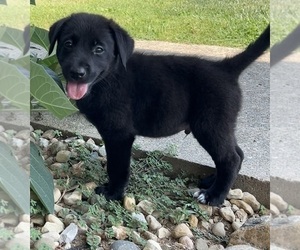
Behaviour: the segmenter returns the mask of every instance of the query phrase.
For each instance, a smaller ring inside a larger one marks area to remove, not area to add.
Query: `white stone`
[[[48,214],[46,217],[46,221],[49,222],[55,223],[63,227],[64,227],[64,224],[59,218],[52,214]]]
[[[29,232],[30,230],[30,223],[26,222],[20,222],[14,229],[14,233],[16,233]]]
[[[51,222],[46,222],[44,226],[42,227],[41,231],[42,233],[53,232],[57,232],[59,233],[63,231],[64,230],[64,226],[62,226],[59,224],[58,224]]]
[[[173,233],[174,238],[180,238],[184,236],[187,236],[191,238],[193,237],[193,234],[187,225],[183,223],[182,223],[178,225],[174,228]]]
[[[151,239],[152,240],[156,241],[157,243],[158,239],[158,236],[157,236],[154,234],[148,231],[145,231],[142,236],[147,240]],[[171,234],[169,231],[169,236]]]
[[[156,242],[152,240],[148,240],[146,243],[145,248],[144,246],[143,250],[162,250],[162,249],[159,244],[159,243]]]
[[[146,218],[146,219],[148,223],[149,228],[154,231],[155,231],[162,227],[162,226],[157,220],[154,216],[150,215],[149,214]]]
[[[48,232],[43,234],[42,233],[41,238],[48,238],[53,240],[54,241],[58,241],[60,237],[59,233],[57,232]]]
[[[272,192],[270,194],[270,203],[276,206],[281,212],[286,210],[288,207],[288,203],[283,200],[282,197]]]
[[[236,205],[240,208],[247,212],[249,215],[253,215],[254,213],[253,209],[252,208],[252,207],[242,200],[231,199],[230,201],[231,203]]]
[[[159,239],[168,238],[171,236],[171,232],[166,228],[162,227],[157,230],[157,235]]]
[[[235,216],[233,211],[232,211],[231,207],[222,207],[219,211],[220,215],[227,221],[232,222],[235,220]]]
[[[136,206],[136,202],[134,197],[126,196],[125,195],[123,202],[124,205],[123,205],[126,210],[130,212],[133,212],[134,211]]]
[[[137,208],[142,212],[147,215],[151,214],[153,213],[155,209],[155,205],[151,202],[147,200],[143,200],[141,201],[137,204]]]
[[[187,236],[184,236],[179,239],[179,243],[183,244],[187,249],[193,249],[195,248],[194,245],[193,241]]]
[[[219,223],[215,223],[212,227],[212,230],[213,234],[217,236],[224,237],[226,234],[224,224],[221,222],[217,222]]]
[[[54,196],[54,202],[56,203],[59,199],[61,196],[61,192],[58,188],[54,188],[54,192],[53,190]]]
[[[196,250],[208,250],[208,245],[207,243],[208,241],[201,238],[200,238],[196,240],[195,243]]]
[[[63,198],[65,204],[69,205],[73,205],[77,204],[77,202],[81,201],[82,197],[82,193],[79,191],[76,190],[71,193],[66,193]]]
[[[30,215],[28,214],[22,214],[21,216],[20,214],[19,220],[23,222],[27,222],[30,223]]]
[[[242,199],[243,197],[243,193],[241,189],[231,189],[228,194],[227,197],[227,199]]]
[[[244,191],[242,200],[246,202],[246,203],[250,205],[255,212],[259,210],[260,208],[260,204],[255,197],[255,196],[247,192],[245,192]]]

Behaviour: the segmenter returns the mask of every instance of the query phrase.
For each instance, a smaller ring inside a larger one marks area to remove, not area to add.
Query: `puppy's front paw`
[[[95,189],[95,193],[97,194],[101,194],[104,195],[107,200],[122,200],[123,196],[123,193],[121,192],[112,192],[112,190],[110,189],[108,184],[104,184],[106,185],[96,187]]]
[[[198,191],[196,191],[193,195],[193,197],[197,199],[201,204],[204,204],[212,206],[217,206],[221,205],[224,201],[224,198],[220,196],[214,196],[210,194],[209,190],[202,189]]]

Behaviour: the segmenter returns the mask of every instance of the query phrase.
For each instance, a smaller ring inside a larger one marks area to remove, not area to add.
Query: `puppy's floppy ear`
[[[66,17],[66,18],[61,19],[54,23],[50,28],[48,36],[49,38],[50,44],[49,51],[49,55],[51,54],[54,48],[56,42],[60,34],[61,29],[63,25],[70,17]]]
[[[132,55],[134,47],[134,41],[127,32],[112,20],[110,20],[110,27],[112,31],[116,45],[116,49],[117,49],[122,63],[125,68],[128,60],[131,55]]]

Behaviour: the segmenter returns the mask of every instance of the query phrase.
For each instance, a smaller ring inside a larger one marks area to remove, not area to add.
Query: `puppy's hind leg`
[[[235,137],[231,129],[225,130],[224,126],[218,130],[218,126],[206,130],[202,128],[198,130],[196,126],[195,126],[192,131],[195,137],[201,145],[210,155],[215,163],[216,167],[216,172],[215,177],[210,180],[210,185],[206,190],[202,190],[197,194],[197,198],[201,203],[218,206],[222,204],[234,182],[237,176],[240,169],[243,158],[243,152],[238,146],[236,142]]]
[[[102,194],[109,200],[120,200],[123,198],[124,190],[128,182],[130,171],[130,164],[131,150],[134,139],[133,135],[126,138],[110,138],[106,140],[104,139],[107,156],[107,169],[109,180],[109,182],[102,186],[96,188],[95,191],[98,194]]]

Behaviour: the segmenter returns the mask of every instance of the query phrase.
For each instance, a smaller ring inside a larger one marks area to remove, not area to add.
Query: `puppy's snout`
[[[75,80],[79,80],[83,79],[86,75],[87,74],[87,70],[83,67],[79,67],[77,68],[71,69],[70,73],[71,77]]]

